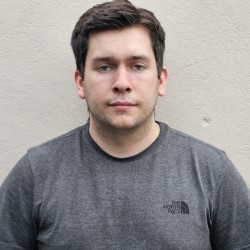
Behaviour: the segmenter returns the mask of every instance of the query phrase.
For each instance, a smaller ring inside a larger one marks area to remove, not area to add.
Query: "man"
[[[0,249],[68,249],[180,249],[201,250],[218,249],[223,250],[250,249],[250,207],[249,190],[241,177],[224,152],[175,130],[164,124],[154,120],[154,111],[158,96],[164,96],[168,71],[163,66],[164,32],[160,24],[151,12],[144,9],[137,9],[127,0],[117,0],[95,6],[83,14],[76,25],[72,37],[72,45],[76,60],[75,82],[79,98],[86,99],[90,118],[87,124],[64,135],[32,149],[20,160],[2,185],[0,196]]]

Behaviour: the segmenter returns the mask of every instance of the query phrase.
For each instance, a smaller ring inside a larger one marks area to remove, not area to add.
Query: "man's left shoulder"
[[[235,167],[227,155],[225,151],[218,148],[210,144],[199,139],[177,130],[172,128],[165,124],[166,132],[164,140],[164,145],[169,153],[167,153],[172,160],[173,158],[175,162],[182,165],[190,166],[190,169],[196,169],[197,171],[201,171],[202,174],[207,176],[210,175],[214,176],[214,178],[224,175],[225,171],[233,172],[237,171]]]
[[[215,146],[195,137],[187,134],[171,127],[166,124],[162,123],[161,122],[161,127],[165,127],[166,131],[166,143],[167,143],[173,148],[174,148],[183,154],[195,153],[200,156],[208,157],[212,156],[213,157],[220,157],[224,158],[226,154],[225,151]]]
[[[227,155],[226,152],[212,145],[194,137],[169,127],[170,126],[166,125],[165,126],[167,132],[164,140],[164,144],[168,151],[164,151],[168,154],[168,159],[175,164],[175,168],[179,170],[182,174],[187,174],[184,176],[194,176],[199,179],[200,182],[207,186],[208,190],[212,192],[211,189],[218,190],[218,187],[223,183],[224,186],[232,186],[237,184],[240,190],[241,189],[247,190],[245,181],[244,180],[237,169]],[[225,183],[230,183],[227,185]]]

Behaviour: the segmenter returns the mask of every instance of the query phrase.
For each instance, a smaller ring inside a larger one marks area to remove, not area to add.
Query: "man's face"
[[[75,80],[78,90],[78,94],[82,99],[86,99],[90,115],[90,123],[94,126],[107,126],[113,128],[126,129],[138,127],[148,122],[154,121],[154,110],[158,95],[164,96],[167,74],[166,68],[162,72],[159,80],[157,76],[157,67],[148,31],[141,26],[134,27],[117,30],[109,30],[90,34],[89,41],[89,46],[85,64],[84,79],[82,79],[78,71],[75,74]]]

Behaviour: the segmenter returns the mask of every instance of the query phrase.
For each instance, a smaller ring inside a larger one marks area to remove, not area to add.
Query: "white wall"
[[[170,72],[167,95],[159,101],[157,112],[158,119],[166,122],[171,126],[197,137],[225,150],[245,179],[250,185],[250,35],[250,0],[175,0],[156,0],[152,1],[138,0],[131,0],[135,5],[144,7],[152,10],[162,23],[166,31],[166,46],[165,63]],[[45,141],[83,124],[87,117],[86,107],[83,101],[77,98],[73,83],[73,75],[75,64],[70,45],[71,33],[78,18],[85,10],[95,4],[104,1],[66,0],[16,0],[8,1],[0,0],[0,86],[0,154],[0,184],[18,160],[30,147]]]

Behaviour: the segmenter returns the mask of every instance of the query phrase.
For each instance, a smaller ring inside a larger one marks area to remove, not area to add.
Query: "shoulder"
[[[62,135],[52,139],[37,146],[33,147],[28,150],[28,155],[31,160],[35,158],[40,156],[44,157],[46,155],[48,156],[58,154],[63,154],[72,150],[76,147],[79,146],[79,143],[84,136],[83,136],[86,125],[74,129]]]
[[[163,123],[161,123],[161,129],[165,130],[165,133],[163,133],[164,138],[164,142],[168,147],[168,149],[180,154],[182,154],[184,158],[187,155],[191,155],[197,159],[197,158],[210,160],[214,159],[219,160],[225,160],[226,156],[226,152],[210,144],[199,139],[182,132],[170,127],[167,125]]]
[[[183,174],[184,169],[188,173],[192,172],[198,179],[210,189],[212,188],[213,191],[217,190],[226,177],[231,183],[239,181],[238,182],[242,183],[242,178],[233,164],[224,151],[212,145],[201,140],[172,128],[165,124],[161,124],[162,129],[163,129],[167,132],[163,133],[162,147],[164,147],[165,154],[168,155],[168,159],[175,164],[175,168],[180,168]]]
[[[39,176],[43,178],[47,178],[51,175],[52,178],[62,167],[66,165],[68,166],[79,165],[79,156],[82,146],[84,139],[84,132],[86,128],[86,125],[74,129],[62,135],[48,141],[37,146],[30,148],[20,161],[16,165],[13,170],[22,172],[27,171],[31,172],[32,179]]]
[[[9,174],[5,181],[5,182],[9,182],[9,180],[15,180],[25,178],[27,183],[27,179],[32,179],[33,174],[35,174],[37,169],[45,169],[44,166],[49,165],[57,165],[58,161],[66,158],[70,155],[75,156],[72,152],[76,153],[76,149],[79,148],[80,142],[84,136],[84,132],[86,128],[86,125],[74,129],[64,134],[32,148],[28,149],[27,153],[18,161]]]

